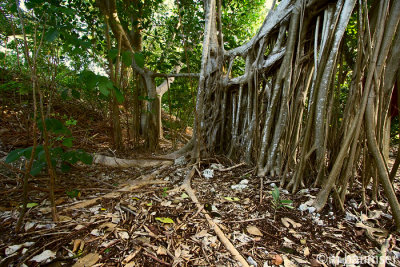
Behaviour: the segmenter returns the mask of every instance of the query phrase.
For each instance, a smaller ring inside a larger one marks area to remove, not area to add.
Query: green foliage
[[[81,192],[77,189],[74,189],[70,191],[66,190],[66,195],[71,198],[77,198],[81,196]]]
[[[274,188],[271,192],[271,194],[273,198],[272,203],[275,211],[282,208],[286,208],[293,209],[292,202],[291,200],[287,200],[281,199],[280,195],[280,191],[278,187],[274,187]]]
[[[174,222],[171,218],[167,217],[156,217],[155,220],[159,221],[165,224],[173,224]]]
[[[135,61],[138,66],[142,68],[144,67],[144,56],[140,53],[135,53],[134,56]]]
[[[79,162],[89,165],[92,164],[93,158],[91,155],[80,149],[76,150],[66,150],[73,146],[73,138],[69,129],[60,121],[53,118],[45,119],[46,130],[47,129],[49,133],[55,135],[51,140],[49,148],[50,157],[53,168],[59,164],[62,172],[66,172],[70,170],[70,165]],[[43,145],[38,145],[36,148],[35,154],[33,155],[34,159],[30,174],[34,176],[38,175],[47,165],[44,148]],[[23,149],[22,148],[11,151],[6,158],[5,163],[11,163],[24,156],[28,161],[32,156],[33,146]],[[43,132],[43,124],[40,119],[38,123],[38,128]]]
[[[103,16],[94,1],[52,1],[26,0],[25,3],[27,10],[22,10],[28,46],[33,51],[40,39],[44,41],[38,54],[37,70],[44,85],[41,89],[45,95],[52,95],[53,91],[63,100],[71,100],[78,99],[98,110],[107,112],[108,107],[107,102],[114,97],[119,104],[131,104],[135,81],[131,79],[123,86],[114,83],[107,76],[107,58],[116,63],[118,52],[118,38],[110,30],[111,50],[105,38],[106,27]],[[204,21],[204,2],[197,0],[168,1],[156,0],[148,1],[117,1],[116,6],[121,25],[129,33],[133,33],[136,29],[140,30],[142,51],[133,53],[122,46],[120,61],[126,66],[130,66],[133,60],[140,67],[163,73],[175,72],[175,66],[182,65],[181,72],[198,73],[201,59]],[[222,16],[225,48],[229,49],[247,41],[261,23],[264,0],[222,1]],[[198,79],[185,79],[179,78],[171,85],[168,93],[164,94],[162,101],[162,108],[179,119],[179,123],[172,125],[176,129],[183,129],[192,123],[194,115],[193,110]],[[20,19],[15,2],[6,0],[0,4],[5,16],[0,16],[0,43],[12,34],[9,18],[13,18],[16,34],[21,37],[22,32]],[[21,68],[22,72],[29,74],[29,69],[21,52],[22,38],[15,40],[9,40],[6,47],[13,52],[7,54],[4,62],[7,68],[15,70]],[[22,95],[31,92],[31,87],[16,82],[0,85],[0,92],[6,90],[18,90]],[[56,123],[46,121],[53,134],[61,134],[68,135],[62,127]],[[60,145],[64,147],[72,147],[73,139],[59,139]],[[138,95],[143,95],[139,100],[154,101],[142,91]],[[20,67],[17,64],[17,46],[19,50]],[[53,73],[55,64],[57,76],[53,77]],[[160,84],[164,80],[160,78],[155,83]],[[73,126],[66,121],[67,126]]]
[[[164,198],[168,196],[168,192],[166,191],[168,191],[168,187],[165,187],[163,188],[162,197],[164,197]]]

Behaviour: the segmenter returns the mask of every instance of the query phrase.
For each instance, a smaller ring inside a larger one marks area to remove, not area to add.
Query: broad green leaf
[[[121,104],[124,102],[124,97],[122,93],[118,88],[114,86],[115,97],[116,97],[118,103]]]
[[[122,54],[122,59],[123,63],[127,66],[130,66],[132,63],[132,53],[129,51],[124,51]]]
[[[98,76],[94,73],[93,72],[88,70],[85,70],[81,72],[79,76],[82,83],[85,85],[86,89],[91,90],[97,85],[98,80]]]
[[[65,163],[61,163],[61,171],[64,173],[69,172],[71,168],[71,166]]]
[[[59,37],[59,31],[55,29],[51,29],[45,34],[44,39],[49,42],[52,42]]]
[[[18,159],[23,155],[24,149],[18,149],[11,151],[7,156],[7,157],[5,161],[7,163],[11,163]]]
[[[62,160],[67,162],[71,164],[74,164],[79,161],[79,158],[77,156],[77,152],[75,151],[68,151],[64,153],[61,158]]]
[[[111,49],[110,51],[109,49],[108,55],[111,60],[114,61],[118,55],[118,49]]]
[[[291,204],[294,202],[291,200],[281,200],[281,203],[284,204]]]
[[[81,150],[79,151],[77,151],[77,158],[83,163],[89,165],[91,165],[93,161],[93,159],[92,155],[89,154]]]
[[[38,152],[36,157],[38,161],[43,161],[44,163],[45,159],[45,152],[44,150],[40,150],[42,151]]]
[[[98,86],[101,93],[105,96],[109,96],[111,88],[112,90],[113,88],[113,84],[107,77],[101,76],[98,79]]]
[[[71,137],[68,137],[70,138],[65,138],[62,143],[62,145],[66,146],[67,147],[72,147],[73,143],[73,139],[75,138]]]
[[[30,172],[31,175],[34,176],[38,175],[46,165],[46,162],[40,161],[36,161],[36,159],[33,163],[32,168]]]
[[[51,148],[50,150],[50,154],[52,159],[61,159],[64,153],[64,150],[60,147],[54,147],[56,148]]]
[[[24,148],[23,155],[24,157],[28,159],[30,159],[32,154],[33,146],[29,147],[25,149]],[[35,154],[36,153],[35,157],[38,153],[36,150]]]
[[[239,201],[240,199],[236,197],[224,197],[225,200],[232,201]]]
[[[37,203],[27,203],[27,208],[31,208],[40,205]]]
[[[70,130],[64,126],[62,122],[56,119],[52,118],[48,118],[46,119],[45,120],[46,124],[46,128],[48,132],[52,132],[56,134],[60,134],[69,135],[71,134]],[[38,127],[40,131],[43,131],[43,125],[42,120],[39,120],[38,123]]]
[[[174,222],[171,218],[165,217],[156,217],[155,219],[163,223],[169,224],[173,224]]]
[[[189,197],[186,193],[182,193],[181,198],[184,199],[189,198]]]
[[[135,53],[134,56],[135,61],[138,66],[142,68],[144,67],[144,58],[143,54],[139,53]]]
[[[69,8],[63,7],[58,7],[60,8],[56,8],[63,13],[64,13],[71,16],[75,15],[75,14],[74,10]]]
[[[36,203],[32,202],[33,203],[27,203],[26,207],[28,208],[32,208],[39,205],[40,204]],[[21,209],[23,206],[24,205],[20,205]]]
[[[271,192],[274,199],[274,200],[278,200],[280,195],[280,192],[278,188],[276,187],[273,188],[275,189]]]

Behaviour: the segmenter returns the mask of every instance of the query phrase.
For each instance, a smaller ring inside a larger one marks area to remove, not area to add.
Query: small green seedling
[[[164,197],[164,198],[168,196],[167,190],[168,192],[168,187],[165,187],[163,188],[162,197]]]
[[[294,207],[292,205],[292,200],[289,200],[281,199],[280,195],[280,191],[278,187],[275,186],[273,190],[272,189],[271,194],[273,198],[272,202],[274,210],[274,221],[277,210],[284,208],[294,209]]]

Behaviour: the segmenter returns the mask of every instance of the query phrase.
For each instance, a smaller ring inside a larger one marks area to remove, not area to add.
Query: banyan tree
[[[280,185],[294,192],[305,187],[321,187],[313,205],[321,211],[331,195],[338,207],[343,207],[349,187],[356,183],[360,186],[364,206],[367,199],[378,200],[378,186],[382,186],[391,208],[396,224],[400,228],[400,208],[392,185],[393,179],[387,165],[390,134],[391,116],[397,108],[397,91],[399,79],[400,37],[399,21],[400,17],[400,1],[394,0],[365,1],[361,0],[283,0],[273,4],[257,34],[247,43],[230,51],[225,50],[221,19],[221,0],[207,0],[205,4],[205,25],[202,60],[197,97],[195,126],[193,139],[182,151],[192,151],[193,158],[197,160],[205,155],[215,153],[224,154],[233,159],[246,161],[256,167],[255,173],[260,176],[274,176],[280,178]],[[245,71],[236,76],[232,70],[242,59],[245,63]]]

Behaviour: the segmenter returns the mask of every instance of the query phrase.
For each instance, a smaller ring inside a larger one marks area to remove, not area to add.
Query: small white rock
[[[308,209],[308,206],[307,205],[303,203],[303,204],[300,205],[298,209],[301,211],[304,211]]]
[[[308,212],[310,213],[314,213],[316,210],[316,208],[314,207],[308,207]]]
[[[37,255],[30,260],[33,261],[40,263],[44,263],[56,257],[56,253],[53,253],[55,252],[48,250],[46,250],[41,253],[42,254]]]
[[[205,169],[202,173],[205,178],[209,179],[214,177],[214,170],[210,169]]]
[[[12,254],[13,254],[19,250],[22,246],[21,244],[17,245],[14,245],[10,246],[5,249],[5,255],[8,256]]]
[[[351,213],[350,212],[346,212],[346,215],[345,220],[350,221],[357,221],[357,217]]]
[[[248,256],[247,260],[250,265],[257,266],[257,262],[250,256]]]
[[[245,179],[244,178],[241,182],[240,180],[240,184],[245,185],[247,185],[249,182],[249,180]]]
[[[118,234],[121,238],[125,240],[129,239],[129,235],[128,232],[122,231],[124,232],[119,232]]]

